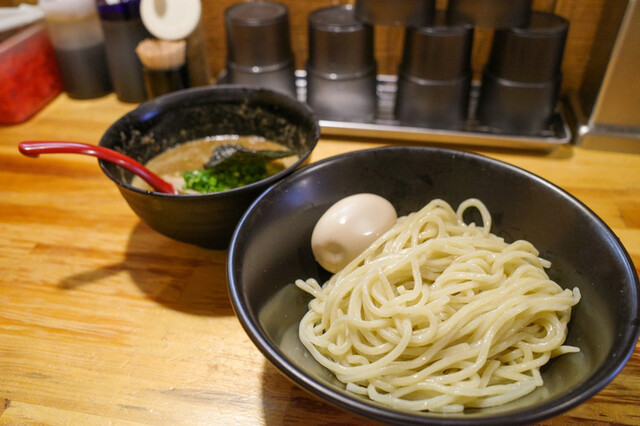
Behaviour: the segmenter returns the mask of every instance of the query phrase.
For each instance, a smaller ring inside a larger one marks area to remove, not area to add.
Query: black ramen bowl
[[[174,195],[143,190],[131,185],[132,174],[116,165],[100,160],[100,165],[105,174],[116,183],[123,196],[134,212],[153,229],[173,239],[206,247],[221,249],[226,248],[235,227],[248,206],[268,187],[289,174],[306,161],[321,135],[317,117],[308,106],[285,95],[264,89],[221,85],[178,91],[144,103],[114,123],[101,138],[100,145],[123,153],[144,164],[159,153],[188,141],[219,135],[261,136],[283,145],[299,156],[299,160],[287,168],[272,176],[242,187],[215,193],[191,195]]]
[[[344,154],[307,166],[270,188],[253,203],[236,228],[230,247],[227,268],[230,295],[235,311],[248,335],[270,362],[295,383],[333,405],[370,418],[397,424],[434,424],[465,425],[526,424],[555,416],[587,400],[613,379],[627,361],[635,347],[639,329],[638,277],[628,254],[612,231],[587,207],[560,188],[522,169],[479,155],[452,150],[422,147],[387,147]],[[393,410],[346,391],[338,380],[309,355],[297,336],[298,323],[306,310],[309,297],[293,284],[296,279],[313,277],[322,282],[330,276],[314,261],[310,241],[315,223],[327,208],[342,197],[361,192],[377,193],[391,201],[401,215],[418,210],[434,198],[442,198],[456,208],[461,201],[474,196],[483,201],[493,216],[492,231],[509,241],[528,239],[540,250],[541,256],[553,262],[548,274],[563,287],[580,289],[583,298],[573,310],[566,343],[580,347],[580,352],[554,358],[541,370],[545,385],[518,400],[492,408],[468,410],[459,414],[416,413]]]

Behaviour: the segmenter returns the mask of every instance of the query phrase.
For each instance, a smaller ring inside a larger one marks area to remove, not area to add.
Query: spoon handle
[[[24,141],[19,144],[19,150],[23,155],[36,158],[41,154],[52,153],[71,153],[82,154],[96,157],[116,164],[137,175],[158,191],[164,193],[173,194],[177,193],[173,186],[148,169],[142,164],[131,158],[114,150],[99,146],[77,142],[51,141]]]

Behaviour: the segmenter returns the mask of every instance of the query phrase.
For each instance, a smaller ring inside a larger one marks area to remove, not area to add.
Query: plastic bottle
[[[49,35],[53,45],[64,89],[71,98],[81,99],[96,98],[111,92],[111,85],[107,68],[105,52],[104,38],[98,17],[95,4],[92,0],[39,0],[39,6],[44,12]]]
[[[116,95],[120,101],[136,103],[147,99],[144,83],[141,63],[135,51],[139,42],[152,36],[144,26],[140,17],[140,0],[124,0],[120,1],[108,0],[97,0],[99,15],[105,37],[108,66]]]

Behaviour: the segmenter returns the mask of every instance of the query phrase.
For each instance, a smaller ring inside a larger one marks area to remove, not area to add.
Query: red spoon
[[[82,154],[96,157],[116,164],[137,175],[159,192],[170,194],[176,194],[178,193],[172,185],[148,169],[143,165],[135,160],[125,155],[113,150],[99,146],[76,142],[50,141],[27,141],[19,143],[19,150],[23,155],[36,158],[39,154],[52,153],[71,153]]]

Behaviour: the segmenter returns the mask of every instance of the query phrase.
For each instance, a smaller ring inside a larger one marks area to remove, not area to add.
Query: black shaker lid
[[[140,0],[123,0],[116,3],[109,2],[105,0],[97,0],[96,3],[100,17],[104,20],[115,21],[124,21],[140,19]]]
[[[475,25],[479,27],[498,28],[506,28],[527,25],[530,19],[532,0],[449,0],[447,8],[447,13],[449,21],[454,23],[471,21]]]
[[[288,9],[285,5],[273,2],[263,1],[261,2],[244,2],[233,5],[225,10],[225,24],[228,52],[228,61],[247,67],[272,65],[290,62],[293,58],[290,42]]]
[[[318,9],[310,13],[308,18],[309,28],[309,49],[308,66],[321,73],[349,74],[360,73],[370,70],[375,67],[374,50],[374,34],[373,27],[356,19],[352,5],[339,5]]]
[[[430,24],[433,20],[435,12],[435,0],[356,0],[355,5],[355,14],[357,19],[372,25],[391,26],[421,26]]]
[[[418,27],[408,27],[405,32],[402,61],[400,67],[400,72],[411,77],[427,80],[444,80],[457,79],[471,74],[470,64],[474,30],[472,24],[447,24],[442,13],[438,13],[436,20],[433,25]]]
[[[569,23],[566,19],[551,13],[541,12],[533,12],[529,23],[526,27],[503,29],[495,32],[487,69],[490,73],[499,78],[516,82],[537,83],[543,83],[556,79],[560,73]]]

